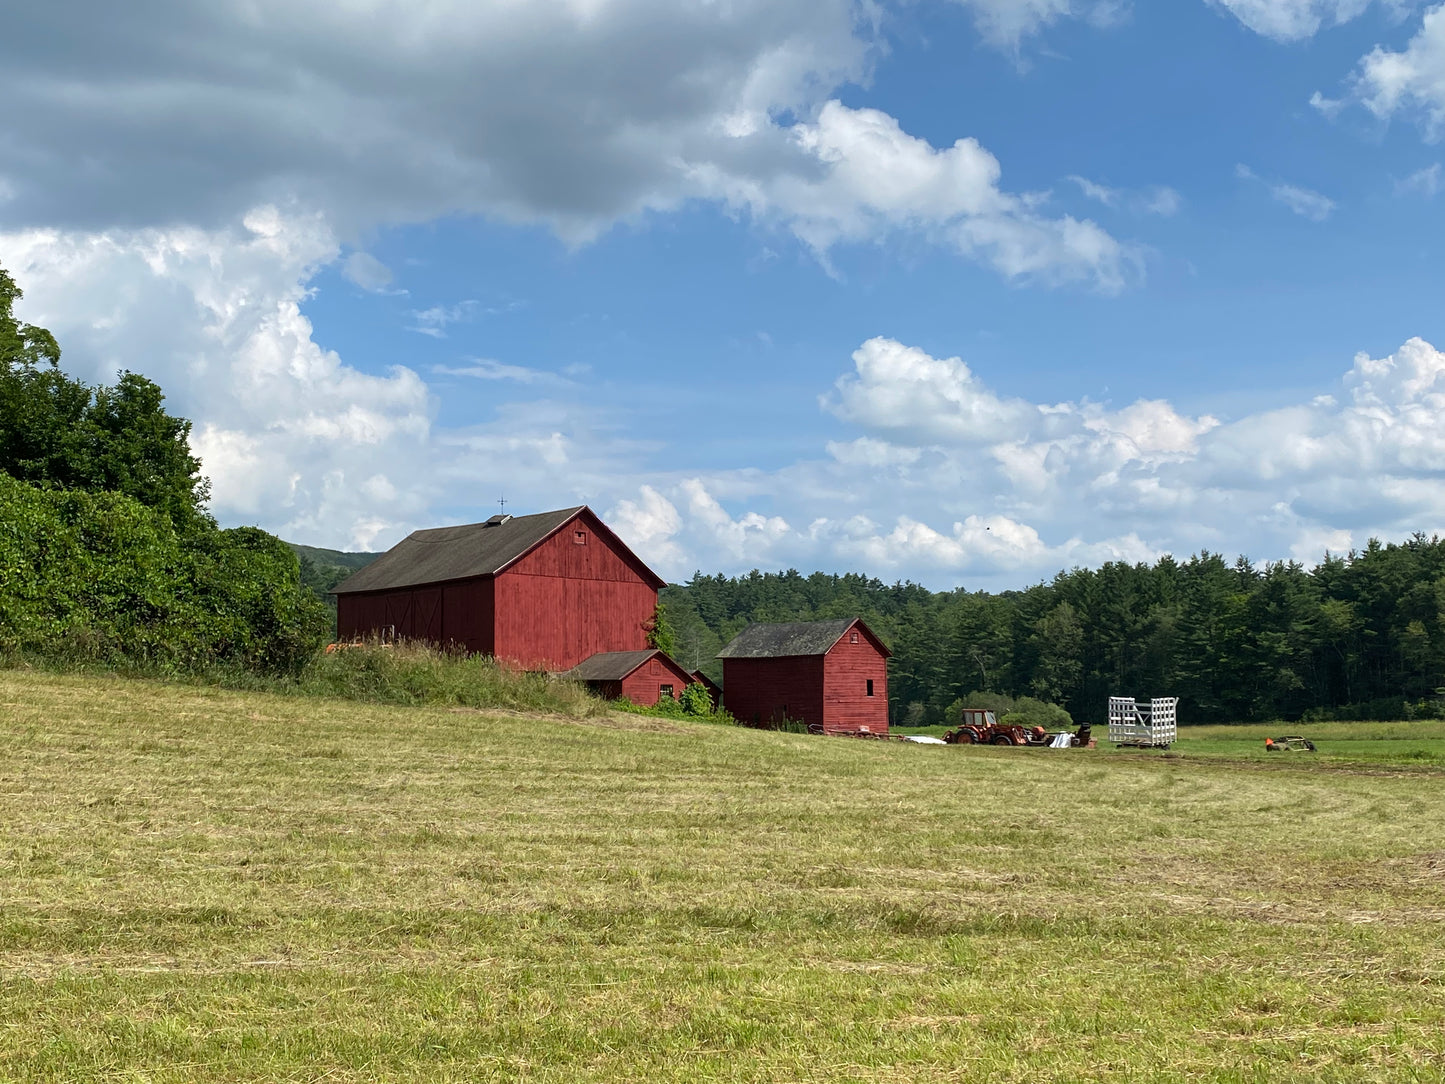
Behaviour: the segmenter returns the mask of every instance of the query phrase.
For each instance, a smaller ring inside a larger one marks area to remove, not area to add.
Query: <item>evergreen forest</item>
[[[668,588],[663,596],[682,662],[719,678],[715,652],[748,623],[862,616],[891,647],[890,708],[895,726],[945,723],[949,704],[984,691],[1060,703],[1079,721],[1103,722],[1109,695],[1179,697],[1183,722],[1438,717],[1445,678],[1445,540],[1417,535],[1397,545],[1370,541],[1362,551],[1326,556],[1312,570],[1294,562],[1262,565],[1205,552],[1181,561],[1167,555],[1152,565],[1116,563],[1059,573],[1051,582],[996,594],[963,590],[934,593],[914,583],[887,584],[867,576],[753,572],[741,577],[694,575],[687,584]]]

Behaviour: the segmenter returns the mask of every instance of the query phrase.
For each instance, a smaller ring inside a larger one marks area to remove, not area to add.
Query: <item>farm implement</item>
[[[1265,738],[1265,749],[1269,752],[1283,752],[1302,751],[1313,752],[1317,749],[1314,742],[1302,736],[1294,735],[1281,737]]]
[[[943,741],[948,744],[984,744],[1002,746],[1021,746],[1062,748],[1085,747],[1090,745],[1091,726],[1085,723],[1075,733],[1063,732],[1050,733],[1042,726],[1027,727],[1023,725],[999,721],[992,710],[964,708],[960,725],[955,729],[945,733]]]

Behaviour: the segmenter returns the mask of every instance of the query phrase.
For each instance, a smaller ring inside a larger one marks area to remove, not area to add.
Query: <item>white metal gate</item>
[[[1139,706],[1133,697],[1109,697],[1109,740],[1117,744],[1144,747],[1169,747],[1177,738],[1177,698],[1154,698],[1145,706]]]

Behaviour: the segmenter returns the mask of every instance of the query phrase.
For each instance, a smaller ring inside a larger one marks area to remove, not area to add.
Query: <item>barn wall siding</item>
[[[660,702],[662,685],[672,685],[672,698],[677,699],[691,681],[690,675],[680,667],[665,659],[656,658],[640,666],[625,678],[621,685],[621,695],[639,705],[653,706]]]
[[[888,730],[887,659],[864,631],[855,645],[846,633],[824,657],[824,733],[855,733],[866,727],[871,734],[886,734]],[[867,696],[867,682],[871,679],[874,684],[873,697]]]
[[[519,572],[531,575],[622,582],[646,582],[647,576],[625,556],[612,548],[587,515],[579,515],[503,571],[501,576]],[[580,532],[586,540],[580,545],[574,538]]]
[[[801,656],[781,658],[724,658],[723,698],[726,709],[744,724],[766,723],[787,718],[818,726],[826,726],[823,690],[823,656]]]
[[[489,577],[446,584],[443,589],[441,642],[455,644],[472,653],[492,655],[495,649],[493,629],[494,581]]]
[[[393,628],[397,637],[424,640],[438,644],[455,644],[475,653],[492,654],[491,613],[493,597],[492,581],[487,578],[441,585],[401,589],[370,594],[338,596],[337,638],[342,641],[375,635]]]
[[[495,656],[525,668],[564,670],[599,652],[646,649],[647,628],[653,617],[657,599],[656,590],[579,518],[496,577]],[[580,528],[587,532],[587,544],[575,544],[572,533]]]

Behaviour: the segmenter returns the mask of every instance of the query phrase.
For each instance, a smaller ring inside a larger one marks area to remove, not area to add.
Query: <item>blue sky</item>
[[[413,528],[516,512],[589,502],[664,575],[796,566],[974,587],[1020,586],[1067,566],[1211,550],[1308,561],[1367,540],[1445,528],[1445,273],[1440,260],[1445,151],[1445,4],[1359,0],[806,0],[499,0],[322,4],[223,0],[204,12],[167,0],[130,10],[65,0],[22,16],[0,49],[0,85],[16,107],[0,124],[0,261],[28,292],[21,314],[58,332],[70,370],[93,380],[130,367],[158,379],[194,426],[218,517],[319,545],[384,548]]]

